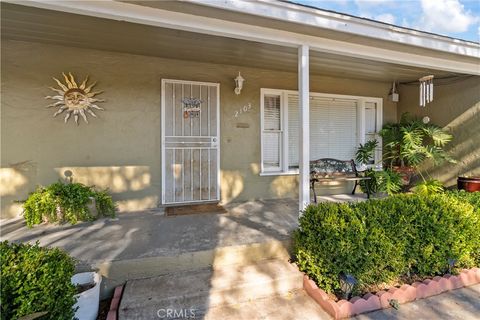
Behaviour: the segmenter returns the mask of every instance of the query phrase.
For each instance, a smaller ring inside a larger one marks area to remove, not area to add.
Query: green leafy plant
[[[378,171],[371,169],[367,169],[365,172],[365,176],[370,178],[370,180],[363,180],[360,182],[360,186],[363,192],[366,192],[367,182],[371,192],[375,194],[376,193],[384,192],[390,195],[396,194],[402,190],[402,179],[399,173],[387,168],[388,169]]]
[[[376,170],[369,168],[364,172],[364,176],[371,178],[368,180],[364,180],[360,181],[360,186],[363,192],[367,192],[367,183],[371,193],[375,193],[384,192],[390,195],[397,193],[401,190],[402,185],[401,176],[397,173],[389,168],[383,170]],[[378,145],[378,140],[371,140],[359,146],[357,150],[355,159],[356,163],[364,165],[372,164],[374,160],[374,153]]]
[[[75,269],[74,261],[69,255],[57,248],[45,248],[39,247],[38,243],[34,245],[28,244],[16,244],[5,241],[0,243],[0,255],[1,291],[0,299],[2,320],[15,319],[34,314],[48,312],[41,318],[54,320],[61,319],[69,320],[73,318],[76,290],[71,281]]]
[[[45,220],[52,222],[58,221],[62,222],[66,221],[73,224],[79,221],[85,221],[92,220],[95,218],[90,211],[89,205],[94,198],[98,215],[111,216],[115,216],[115,205],[111,197],[106,190],[97,191],[95,188],[78,183],[68,183],[56,182],[47,187],[40,187],[28,197],[23,206],[24,210],[24,217],[28,226],[30,227]]]
[[[383,159],[386,165],[391,167],[396,166],[407,166],[418,167],[425,159],[430,159],[437,163],[444,161],[453,161],[443,148],[452,140],[453,136],[434,124],[425,124],[420,120],[411,118],[407,113],[403,114],[399,123],[390,123],[385,125],[380,132],[384,145],[384,155]]]
[[[375,150],[378,146],[378,141],[374,139],[374,140],[367,141],[364,145],[360,144],[358,148],[357,149],[355,156],[355,160],[358,164],[362,164],[366,165],[372,163],[374,160],[374,154]]]
[[[399,194],[383,199],[377,199],[355,203],[321,203],[307,207],[300,219],[300,228],[294,232],[294,250],[298,266],[325,291],[331,293],[338,293],[340,289],[339,274],[352,274],[358,281],[355,294],[373,290],[380,290],[380,285],[397,283],[407,276],[428,277],[444,274],[448,271],[448,259],[455,259],[457,268],[478,266],[480,261],[480,197],[456,193],[446,192],[426,196],[415,194]]]
[[[444,187],[440,181],[433,179],[429,179],[431,180],[420,181],[422,182],[417,183],[413,190],[416,193],[425,196],[440,193],[444,191]]]
[[[409,184],[411,175],[415,173],[419,174],[423,181],[427,182],[418,168],[427,160],[431,160],[435,165],[445,161],[456,163],[445,150],[445,146],[452,140],[453,136],[439,127],[433,124],[426,124],[419,120],[411,117],[406,113],[403,114],[399,123],[390,123],[385,125],[380,132],[383,142],[383,159],[385,166],[389,167],[403,174],[405,184]]]

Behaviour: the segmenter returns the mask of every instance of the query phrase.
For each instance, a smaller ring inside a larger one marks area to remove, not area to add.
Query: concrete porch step
[[[119,319],[123,320],[140,319],[150,319],[158,317],[157,313],[175,309],[177,313],[193,310],[197,316],[202,315],[216,307],[225,307],[272,296],[286,295],[286,294],[302,289],[302,274],[293,266],[285,260],[263,260],[255,264],[243,265],[225,265],[213,268],[207,268],[191,271],[184,271],[151,278],[127,281],[119,312]]]
[[[123,284],[128,280],[137,279],[150,278],[181,271],[185,271],[206,268],[204,269],[212,268],[217,269],[225,266],[254,264],[256,261],[270,259],[279,259],[288,260],[290,256],[291,240],[273,240],[257,243],[219,247],[207,250],[179,253],[134,259],[107,261],[92,264],[93,268],[98,270],[104,278],[104,293],[109,293],[116,286]],[[90,270],[91,266],[87,266],[84,270]]]

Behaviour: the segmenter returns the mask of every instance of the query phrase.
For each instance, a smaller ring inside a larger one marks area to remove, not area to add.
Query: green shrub
[[[71,278],[74,273],[74,260],[64,252],[57,248],[39,248],[38,243],[34,245],[9,243],[5,241],[0,243],[1,291],[0,299],[1,309],[1,319],[16,319],[37,312],[49,312],[41,319],[50,319],[54,320],[65,319],[71,320],[74,315],[73,307],[76,301],[74,296],[76,292],[75,286],[71,282]]]
[[[88,208],[89,203],[91,202],[91,198],[95,198],[96,208],[99,215],[115,217],[115,205],[111,197],[106,190],[98,191],[91,187],[78,183],[73,183],[65,184],[61,182],[57,182],[45,188],[40,187],[28,197],[23,206],[24,210],[24,217],[28,226],[30,227],[45,220],[51,222],[62,221],[67,221],[73,224],[79,221],[86,221],[95,219]]]
[[[449,195],[449,196],[454,197],[458,200],[462,202],[466,202],[470,204],[476,208],[478,210],[480,210],[480,192],[467,192],[463,190],[450,190],[445,193]]]
[[[427,196],[433,194],[437,194],[443,192],[444,190],[443,184],[439,181],[434,179],[429,179],[431,180],[425,180],[420,182],[416,184],[414,188],[412,188],[413,192],[414,192],[420,195]]]
[[[480,209],[471,204],[478,203],[478,198],[472,196],[471,201],[458,200],[461,196],[446,193],[426,196],[414,194],[401,194],[382,199],[348,204],[324,203],[308,206],[300,219],[300,228],[294,233],[295,251],[298,267],[315,280],[320,287],[329,293],[338,292],[340,288],[338,278],[341,273],[354,275],[358,281],[357,292],[362,292],[385,283],[391,283],[409,275],[424,277],[439,275],[447,271],[449,258],[457,260],[456,267],[471,267],[480,264]]]

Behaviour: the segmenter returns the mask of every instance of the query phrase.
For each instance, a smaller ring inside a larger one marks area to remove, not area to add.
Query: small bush
[[[461,202],[466,202],[470,204],[475,207],[479,212],[480,210],[480,192],[467,192],[463,190],[450,190],[445,193],[448,195],[455,198]]]
[[[340,274],[353,274],[358,281],[357,292],[364,292],[376,288],[385,283],[394,283],[405,277],[415,276],[428,277],[443,274],[448,270],[448,258],[457,260],[456,267],[472,267],[480,264],[480,207],[474,207],[480,203],[480,196],[471,196],[464,193],[447,193],[424,196],[413,194],[400,194],[383,199],[349,204],[323,203],[308,206],[300,219],[300,228],[294,233],[296,259],[300,269],[308,274],[324,290],[331,293],[339,292],[340,287],[338,279]],[[462,197],[469,198],[466,202]]]
[[[106,190],[98,191],[91,187],[78,183],[65,184],[61,182],[57,182],[47,187],[38,187],[37,190],[30,195],[24,204],[24,217],[28,226],[30,227],[45,220],[51,222],[62,221],[67,221],[73,224],[79,221],[86,221],[95,219],[88,208],[89,203],[91,202],[91,198],[95,198],[96,208],[99,215],[110,216],[115,216],[115,205],[111,197]]]
[[[1,311],[1,319],[16,319],[37,312],[49,312],[41,318],[54,320],[65,319],[71,320],[74,315],[73,307],[76,301],[74,296],[76,292],[75,286],[70,282],[74,272],[74,260],[64,252],[56,248],[39,248],[38,243],[34,245],[26,244],[15,244],[6,242],[0,242],[1,293],[0,297]]]

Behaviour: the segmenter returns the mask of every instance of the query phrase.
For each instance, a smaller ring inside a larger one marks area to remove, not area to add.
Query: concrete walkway
[[[238,317],[249,314],[253,311],[261,311],[254,307],[256,302],[262,303],[265,299],[275,300],[276,298],[285,299],[293,295],[297,296],[297,291],[302,291],[303,275],[296,267],[288,262],[288,257],[283,259],[263,260],[254,263],[229,265],[178,272],[150,278],[127,281],[119,309],[119,320],[145,320],[154,318],[158,312],[171,311],[191,310],[199,320],[208,314],[211,319],[238,319],[229,315],[229,313],[235,313]],[[315,304],[309,298],[303,294],[303,298],[298,297],[297,302],[301,300],[306,303]],[[275,306],[270,306],[270,312],[276,310]],[[320,306],[315,306],[315,310],[321,311]]]
[[[331,318],[321,307],[302,290],[290,292],[289,294],[266,298],[253,300],[243,303],[211,309],[205,316],[204,320],[222,320],[226,319],[245,320],[330,320]]]
[[[480,284],[443,293],[439,295],[400,305],[398,311],[392,308],[373,312],[357,316],[352,319],[359,320],[476,320],[480,319]]]

